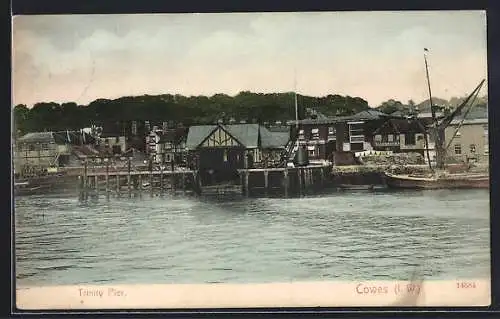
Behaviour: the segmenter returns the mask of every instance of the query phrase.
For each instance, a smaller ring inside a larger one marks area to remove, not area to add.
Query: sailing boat
[[[425,53],[424,54],[427,81],[432,118],[432,124],[430,128],[433,134],[431,134],[434,140],[436,153],[436,167],[433,168],[430,160],[429,149],[426,135],[425,137],[427,157],[431,173],[427,176],[413,176],[409,174],[395,174],[391,172],[385,172],[385,179],[386,183],[389,188],[405,189],[432,189],[475,188],[489,188],[489,173],[473,173],[469,172],[461,173],[451,173],[446,171],[445,162],[445,157],[451,142],[446,146],[444,144],[444,134],[446,127],[448,127],[454,118],[461,113],[471,100],[473,100],[465,114],[467,114],[471,107],[485,81],[484,78],[475,89],[451,114],[447,115],[440,119],[436,118],[435,107],[432,102],[432,96],[428,70],[427,58]],[[466,117],[465,115],[459,126],[462,124]],[[456,130],[452,139],[456,136],[458,130]],[[424,52],[429,52],[425,48]]]

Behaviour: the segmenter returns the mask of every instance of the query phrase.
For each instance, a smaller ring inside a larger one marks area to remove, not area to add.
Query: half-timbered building
[[[200,170],[203,183],[226,180],[230,180],[238,178],[238,169],[252,168],[262,166],[264,162],[276,159],[285,148],[289,140],[289,133],[281,132],[272,132],[265,127],[258,124],[219,124],[213,125],[190,126],[186,143],[186,148],[189,153],[191,167]]]

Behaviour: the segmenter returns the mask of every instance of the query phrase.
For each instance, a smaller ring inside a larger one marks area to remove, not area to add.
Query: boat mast
[[[427,51],[428,53],[428,48],[424,48],[424,57],[426,72],[427,83],[429,96],[429,102],[430,102],[432,118],[434,125],[436,125],[436,120],[432,99],[432,95],[429,76],[427,59],[426,54]],[[428,134],[424,124],[424,143],[425,143],[427,159],[430,170],[433,171],[432,164],[430,158],[428,140]]]
[[[295,110],[296,128],[298,133],[299,124],[298,121],[299,120],[298,109],[297,89],[296,71],[294,68],[294,102]]]

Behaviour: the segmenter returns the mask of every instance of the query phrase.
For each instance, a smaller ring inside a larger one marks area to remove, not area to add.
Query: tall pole
[[[429,97],[430,106],[432,119],[432,126],[434,129],[435,150],[436,154],[436,168],[443,168],[441,138],[440,133],[437,122],[435,110],[432,98],[432,94],[430,80],[428,68],[427,55],[428,49],[424,47],[424,58],[426,73],[427,84]],[[427,134],[425,134],[425,140],[427,147],[427,156],[429,164],[430,169],[432,170],[430,159],[428,146],[427,141]]]
[[[295,144],[297,148],[297,152],[299,152],[300,145],[298,137],[299,131],[299,116],[298,107],[297,88],[296,69],[294,69],[294,105],[295,109],[296,125],[295,140],[296,140]]]
[[[431,89],[429,73],[428,69],[427,54],[428,50],[426,47],[424,50],[424,59],[425,63],[426,75],[428,90],[430,105],[433,123],[436,124],[436,116],[432,98],[432,93]]]
[[[298,130],[299,126],[298,119],[299,121],[298,106],[297,89],[296,72],[296,70],[294,70],[294,103],[295,111],[296,127]]]

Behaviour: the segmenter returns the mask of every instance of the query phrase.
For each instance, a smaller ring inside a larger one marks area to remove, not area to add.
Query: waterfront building
[[[310,160],[329,160],[334,161],[335,158],[339,158],[346,157],[344,153],[352,153],[373,150],[373,131],[380,127],[384,122],[393,117],[373,109],[369,109],[350,116],[346,116],[308,119],[300,120],[299,122],[298,141],[300,146],[306,147]],[[295,125],[294,121],[291,125]]]
[[[99,138],[99,148],[101,152],[115,155],[116,154],[122,154],[127,152],[127,138],[124,136],[119,136],[103,134]]]
[[[290,139],[290,133],[281,131],[271,131],[262,125],[256,124],[226,124],[219,123],[215,125],[208,125],[190,126],[186,143],[186,148],[189,152],[191,165],[200,170],[201,176],[204,183],[214,181],[212,177],[217,176],[217,181],[234,179],[238,177],[237,169],[260,167],[270,165],[269,161],[279,159]]]
[[[488,118],[477,118],[473,119],[467,119],[463,120],[459,119],[453,120],[449,126],[445,129],[445,145],[449,145],[447,156],[460,161],[473,161],[487,163],[489,158],[488,122]]]
[[[179,164],[185,162],[186,152],[185,147],[187,136],[188,128],[182,127],[159,129],[155,127],[146,138],[148,147],[147,150],[148,155],[157,163],[174,164]]]
[[[373,148],[377,151],[391,151],[394,153],[418,153],[423,156],[427,162],[427,148],[429,151],[429,157],[432,163],[435,159],[435,146],[431,136],[427,135],[427,146],[425,140],[425,129],[424,124],[421,124],[420,120],[410,119],[404,119],[390,119],[385,122],[377,129],[373,133]]]
[[[37,132],[29,133],[17,139],[13,153],[13,157],[14,171],[23,175],[44,171],[51,167],[57,167],[68,166],[74,159],[75,152],[79,152],[92,151],[88,147],[95,144],[95,138],[91,135],[84,132],[74,131],[63,131],[59,132]]]

